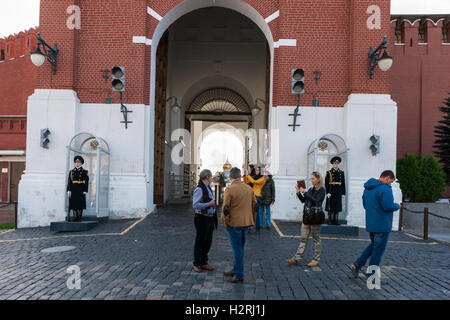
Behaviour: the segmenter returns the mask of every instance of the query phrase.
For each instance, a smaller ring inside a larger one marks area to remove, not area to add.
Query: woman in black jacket
[[[322,208],[322,204],[325,197],[326,191],[325,191],[323,179],[319,172],[313,172],[311,176],[311,182],[313,186],[305,193],[305,189],[297,186],[296,189],[297,195],[299,199],[304,205],[304,213],[311,210],[315,212],[315,214],[323,213]],[[320,234],[321,224],[308,225],[302,222],[301,231],[301,240],[296,254],[290,259],[286,259],[287,262],[293,264],[298,264],[302,258],[307,245],[309,235],[311,232],[314,243],[314,253],[312,261],[307,265],[310,267],[314,267],[318,265],[320,260],[321,247]]]

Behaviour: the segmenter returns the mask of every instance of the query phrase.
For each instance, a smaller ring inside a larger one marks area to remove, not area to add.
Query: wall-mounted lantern
[[[176,96],[172,96],[170,97],[165,101],[168,102],[173,99],[175,100],[173,104],[172,106],[171,104],[171,108],[174,113],[176,113],[180,112],[181,108],[181,107],[178,103]]]
[[[36,50],[30,53],[29,54],[32,62],[35,66],[39,67],[45,62],[46,58],[52,66],[53,74],[56,74],[57,55],[59,51],[57,47],[57,43],[54,44],[54,48],[52,48],[40,37],[40,33],[37,31],[37,46]],[[42,47],[42,52],[41,50]]]
[[[251,112],[253,116],[257,116],[261,111],[262,110],[258,105],[258,101],[262,102],[265,105],[268,103],[264,100],[260,98],[256,98],[255,101],[254,105],[251,109]]]
[[[372,79],[374,69],[377,64],[382,71],[386,71],[390,69],[393,63],[394,58],[388,55],[387,52],[386,45],[387,41],[387,37],[385,35],[384,38],[382,42],[374,52],[373,47],[370,47],[369,53],[368,54],[370,61],[369,77]]]

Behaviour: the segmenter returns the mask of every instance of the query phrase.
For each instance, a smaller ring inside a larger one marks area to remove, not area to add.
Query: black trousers
[[[195,214],[194,221],[195,226],[196,230],[196,235],[194,249],[194,266],[200,266],[208,264],[208,253],[210,249],[212,242],[214,226],[214,217],[205,216],[203,215]]]

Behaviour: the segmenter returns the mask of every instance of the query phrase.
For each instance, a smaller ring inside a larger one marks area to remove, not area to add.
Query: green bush
[[[404,199],[405,198],[413,199],[415,194],[415,186],[419,183],[418,176],[419,169],[418,164],[418,156],[407,153],[405,153],[403,157],[397,160],[397,176]]]
[[[0,230],[5,229],[14,229],[15,225],[14,223],[6,223],[4,224],[0,224]]]
[[[404,198],[408,198],[414,202],[434,202],[442,196],[445,190],[446,180],[446,174],[435,158],[431,155],[422,156],[405,153],[403,158],[397,159],[397,176]]]
[[[434,146],[435,150],[434,153],[438,159],[444,170],[447,176],[447,183],[450,187],[450,95],[445,101],[443,107],[438,107],[443,114],[443,119],[439,121],[434,131],[436,139]]]

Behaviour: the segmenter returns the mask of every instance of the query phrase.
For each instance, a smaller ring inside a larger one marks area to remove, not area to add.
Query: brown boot
[[[210,271],[214,270],[214,267],[210,266],[208,264],[200,266],[201,269],[205,270]]]
[[[193,270],[198,273],[201,273],[202,271],[201,267],[197,266],[193,266]]]

